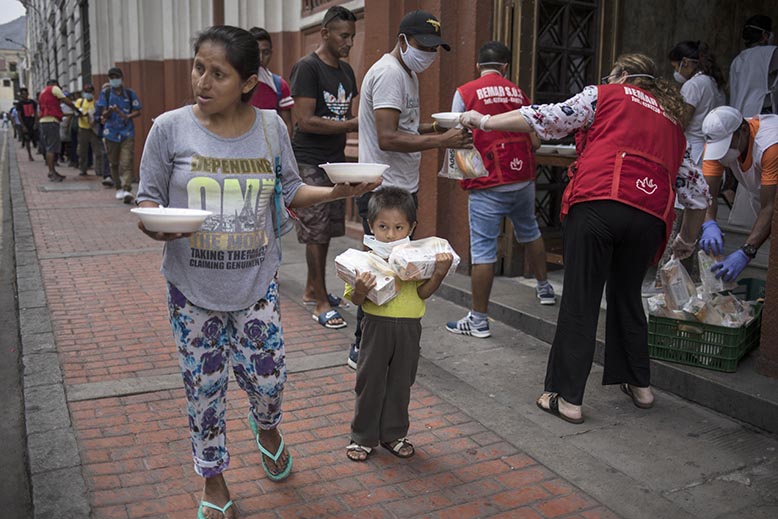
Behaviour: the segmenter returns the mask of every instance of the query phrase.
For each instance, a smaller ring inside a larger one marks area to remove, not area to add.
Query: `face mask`
[[[380,257],[387,260],[393,248],[399,245],[410,243],[410,238],[406,237],[392,242],[382,242],[377,240],[375,236],[369,235],[365,235],[363,239],[363,244],[369,248]]]
[[[680,72],[676,70],[673,74],[673,79],[680,84],[684,84],[687,80]]]
[[[115,78],[109,79],[110,88],[118,88],[122,86],[122,79],[120,78]]]
[[[87,101],[91,101],[93,98],[93,94],[89,93],[84,93],[83,96]]]
[[[429,67],[433,63],[437,56],[437,52],[432,52],[422,51],[410,45],[404,34],[402,36],[406,44],[406,50],[401,52],[402,60],[409,69],[417,73],[421,73]]]

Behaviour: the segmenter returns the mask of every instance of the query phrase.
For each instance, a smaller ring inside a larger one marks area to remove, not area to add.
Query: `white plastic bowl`
[[[389,166],[385,164],[369,163],[331,163],[319,164],[319,167],[323,168],[332,182],[335,184],[344,183],[351,183],[374,182],[380,178],[382,174]]]
[[[130,211],[138,215],[146,229],[153,232],[178,233],[190,233],[198,231],[207,217],[213,214],[211,211],[181,208],[149,207],[142,208],[134,208]]]
[[[459,123],[459,119],[462,114],[461,112],[439,112],[441,113],[436,113],[431,116],[434,120],[438,122],[439,126],[446,128],[452,128],[456,127]]]

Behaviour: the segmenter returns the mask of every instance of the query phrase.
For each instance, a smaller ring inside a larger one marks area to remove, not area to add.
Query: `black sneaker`
[[[102,185],[106,187],[114,187],[114,183],[111,177],[104,177],[102,181]]]
[[[124,191],[124,193],[123,202],[126,204],[130,204],[134,201],[134,197],[131,192],[127,191]]]
[[[350,351],[348,357],[347,365],[352,369],[356,370],[359,354],[359,348],[357,348],[356,344],[351,344]]]
[[[48,179],[53,182],[61,182],[63,181],[65,177],[64,176],[59,174],[55,171],[48,174]]]

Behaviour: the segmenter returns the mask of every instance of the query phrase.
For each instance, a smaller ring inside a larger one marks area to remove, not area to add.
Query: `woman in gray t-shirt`
[[[168,282],[168,306],[186,394],[195,471],[206,480],[198,517],[233,517],[230,496],[222,474],[230,462],[225,443],[225,420],[228,367],[231,361],[237,382],[247,393],[251,404],[248,418],[262,456],[262,465],[270,480],[281,481],[289,475],[293,461],[277,428],[282,418],[281,404],[286,372],[276,277],[280,256],[271,210],[276,179],[280,178],[283,201],[290,209],[362,194],[377,187],[378,183],[327,187],[306,186],[299,177],[284,123],[273,111],[259,111],[248,103],[257,82],[259,59],[257,44],[249,32],[236,27],[214,26],[204,31],[195,42],[192,84],[195,103],[159,116],[150,131],[141,162],[141,180],[137,199],[140,207],[164,206],[212,210],[212,214],[195,234],[152,233],[139,225],[150,238],[166,242],[162,272]]]

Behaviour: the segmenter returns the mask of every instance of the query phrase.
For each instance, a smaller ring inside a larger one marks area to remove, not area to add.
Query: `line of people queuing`
[[[11,112],[15,130],[23,148],[27,150],[29,160],[34,160],[31,148],[36,148],[45,158],[48,170],[48,179],[52,182],[62,182],[66,177],[57,170],[57,165],[64,164],[79,170],[79,176],[87,176],[89,167],[94,167],[95,176],[102,177],[102,185],[108,188],[115,187],[116,191],[115,198],[129,204],[135,200],[132,191],[134,140],[135,130],[133,120],[141,114],[141,103],[135,91],[123,85],[123,71],[117,67],[112,67],[108,72],[108,81],[96,95],[94,85],[85,84],[79,94],[62,89],[57,79],[51,79],[36,97],[38,101],[30,98],[28,88],[22,88]]]
[[[144,145],[137,205],[207,209],[214,213],[197,233],[161,233],[139,228],[152,239],[166,242],[162,263],[170,319],[183,378],[195,472],[205,479],[198,518],[234,517],[235,509],[223,474],[231,460],[226,443],[226,394],[230,364],[250,403],[247,417],[268,479],[278,482],[290,476],[293,459],[280,431],[286,367],[278,293],[281,220],[294,208],[298,241],[306,245],[307,278],[303,298],[318,325],[338,329],[347,325],[337,308],[350,302],[360,307],[348,364],[356,369],[356,403],[346,455],[354,462],[365,462],[379,445],[401,459],[416,454],[408,437],[410,388],[415,381],[425,300],[437,290],[453,258],[441,253],[430,281],[400,283],[398,298],[380,307],[365,299],[376,279],[364,272],[339,296],[329,293],[324,280],[330,239],[345,234],[345,200],[355,196],[366,237],[364,246],[380,255],[411,237],[417,225],[421,151],[476,146],[490,175],[461,185],[468,191],[473,285],[472,308],[464,318],[445,325],[450,332],[484,338],[490,336],[487,311],[499,223],[505,216],[513,221],[517,240],[527,245],[535,266],[537,299],[543,305],[557,302],[545,274],[545,252],[534,212],[534,152],[540,141],[575,135],[578,153],[563,200],[565,287],[539,408],[572,423],[583,423],[582,401],[593,357],[600,298],[606,284],[608,300],[604,384],[617,384],[638,408],[651,408],[653,400],[641,287],[648,268],[669,242],[673,253],[689,256],[711,207],[712,175],[702,176],[707,161],[738,165],[741,176],[753,174],[777,149],[772,115],[747,120],[732,108],[718,108],[697,119],[699,130],[687,126],[701,103],[691,90],[718,93],[719,85],[705,45],[680,45],[669,54],[689,96],[659,75],[654,61],[640,53],[620,56],[601,85],[590,86],[563,103],[537,106],[507,76],[511,51],[497,41],[482,45],[478,55],[478,78],[457,89],[451,109],[462,112],[461,127],[448,129],[420,120],[419,76],[437,59],[439,49],[449,51],[436,16],[420,10],[408,13],[400,22],[394,47],[368,69],[360,89],[345,58],[353,45],[357,17],[343,6],[333,6],[324,13],[317,49],[294,64],[289,84],[268,69],[273,44],[267,31],[215,25],[196,37],[191,81],[194,103],[158,116]],[[359,161],[390,165],[378,183],[332,184],[318,164],[344,161],[348,133],[359,134]],[[683,207],[676,236],[671,239],[676,201]],[[718,264],[723,276],[734,275],[730,258]],[[514,93],[487,100],[499,87]],[[358,114],[351,107],[359,94]],[[703,231],[702,247],[711,241]]]

